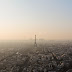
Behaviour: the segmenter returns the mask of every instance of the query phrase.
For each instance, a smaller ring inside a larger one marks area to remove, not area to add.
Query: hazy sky
[[[51,40],[54,39],[54,40],[57,39],[72,39],[72,0],[0,0],[0,40],[12,40],[16,39],[18,40],[23,39],[21,40],[25,39],[29,39],[34,38],[34,36],[36,33],[38,38],[51,39]]]

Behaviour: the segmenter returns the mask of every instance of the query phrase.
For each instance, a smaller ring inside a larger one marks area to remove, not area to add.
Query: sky
[[[0,0],[0,40],[20,40],[29,39],[33,39],[35,34],[36,34],[38,39],[42,39],[55,40],[72,40],[72,0]]]

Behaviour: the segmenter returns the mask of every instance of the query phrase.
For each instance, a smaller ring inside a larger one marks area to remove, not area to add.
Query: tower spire
[[[34,46],[37,47],[36,38],[36,34],[35,36],[35,41]]]

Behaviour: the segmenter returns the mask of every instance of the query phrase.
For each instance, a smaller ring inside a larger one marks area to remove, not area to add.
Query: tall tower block
[[[36,34],[35,36],[35,40],[34,47],[37,47],[36,38]]]

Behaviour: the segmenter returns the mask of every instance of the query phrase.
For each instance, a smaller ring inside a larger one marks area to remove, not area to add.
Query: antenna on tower
[[[35,40],[34,47],[37,47],[36,38],[36,34],[35,36]]]

